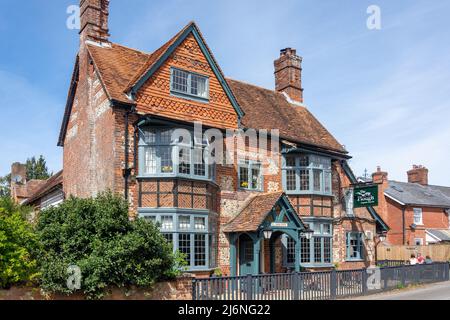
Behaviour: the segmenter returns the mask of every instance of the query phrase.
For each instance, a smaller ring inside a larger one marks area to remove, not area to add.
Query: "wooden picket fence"
[[[412,254],[418,255],[419,253],[423,256],[430,256],[433,261],[450,261],[450,243],[445,245],[439,245],[417,246],[404,246],[400,245],[388,246],[379,245],[377,249],[377,260],[397,260],[408,261]]]

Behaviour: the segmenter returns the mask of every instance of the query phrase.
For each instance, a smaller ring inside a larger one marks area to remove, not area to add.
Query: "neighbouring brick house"
[[[380,185],[379,192],[379,205],[377,209],[384,221],[389,225],[390,229],[387,235],[387,243],[394,245],[426,245],[450,241],[450,222],[449,218],[450,208],[450,187],[438,186],[428,184],[428,169],[422,166],[414,165],[412,169],[407,172],[408,179],[408,183],[388,180],[388,173],[383,171],[379,168],[372,176],[374,182]]]
[[[175,248],[186,254],[190,271],[206,276],[219,267],[224,274],[244,274],[306,269],[330,268],[338,264],[340,268],[356,268],[372,264],[374,256],[374,242],[377,234],[387,230],[387,226],[373,208],[355,209],[343,207],[347,192],[357,182],[346,161],[351,158],[345,149],[319,122],[304,105],[301,77],[301,59],[293,48],[284,49],[275,63],[276,90],[269,90],[225,77],[196,24],[190,23],[164,45],[152,53],[147,53],[109,42],[108,29],[109,0],[81,0],[80,48],[76,59],[59,141],[64,150],[64,193],[86,198],[108,189],[123,195],[130,202],[130,218],[141,217],[159,223],[162,232]],[[204,129],[215,129],[217,135],[233,131],[225,136],[225,155],[231,162],[210,163],[204,154],[219,153],[219,149],[212,148],[216,139],[201,136],[173,138],[175,129],[183,128],[191,132],[199,121]],[[268,130],[279,129],[279,139],[273,139],[266,145],[245,139],[243,145],[238,143],[237,129],[252,129],[261,134]]]

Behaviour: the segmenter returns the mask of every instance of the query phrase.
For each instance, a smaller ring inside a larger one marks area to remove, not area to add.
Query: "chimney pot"
[[[413,165],[411,170],[407,171],[408,181],[410,183],[417,183],[425,186],[428,185],[428,169],[422,165]]]

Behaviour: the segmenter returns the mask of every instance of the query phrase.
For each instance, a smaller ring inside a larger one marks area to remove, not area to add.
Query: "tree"
[[[10,197],[11,193],[10,184],[11,186],[11,174],[9,174],[3,177],[0,177],[0,197]]]
[[[44,157],[41,155],[38,160],[33,156],[32,158],[27,159],[26,165],[27,171],[27,179],[30,180],[45,180],[51,177],[52,173],[49,173],[48,169],[46,165],[46,161]]]
[[[38,275],[38,271],[36,259],[38,248],[38,239],[31,224],[24,218],[31,209],[15,204],[11,198],[7,197],[0,197],[0,288],[7,288],[13,285],[31,281],[35,279]]]
[[[150,286],[159,280],[171,278],[179,274],[180,261],[185,261],[172,252],[172,247],[165,239],[154,224],[141,219],[130,221],[128,215],[128,203],[121,198],[110,193],[104,193],[93,199],[80,199],[72,197],[58,207],[47,209],[40,213],[37,227],[42,250],[39,256],[41,275],[41,287],[48,292],[70,294],[80,290],[90,298],[101,298],[109,286]],[[69,280],[76,280],[73,287],[68,285]]]

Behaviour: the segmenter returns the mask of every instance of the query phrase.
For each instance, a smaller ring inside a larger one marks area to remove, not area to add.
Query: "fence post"
[[[332,299],[336,299],[337,287],[337,273],[335,269],[333,269],[330,274],[330,298]]]
[[[293,283],[292,282],[293,293],[293,299],[295,300],[299,300],[299,292],[300,276],[299,272],[295,272],[294,274],[293,272],[293,279],[292,277]]]
[[[192,300],[197,300],[196,291],[196,279],[193,279],[192,282]]]
[[[445,262],[444,273],[445,271],[444,277],[445,281],[449,281],[450,279],[450,262],[446,263]]]
[[[402,265],[400,270],[401,283],[402,287],[405,287],[406,283],[406,272],[408,267],[403,266]]]
[[[253,300],[252,297],[253,295],[252,290],[253,292],[252,283],[252,275],[250,274],[248,274],[246,278],[246,282],[247,296],[247,300]]]
[[[365,295],[367,294],[368,288],[367,284],[368,280],[368,278],[367,267],[366,269],[362,269],[362,294]]]

